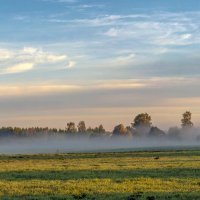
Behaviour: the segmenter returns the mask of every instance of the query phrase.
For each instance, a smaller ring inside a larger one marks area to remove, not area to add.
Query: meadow
[[[196,200],[200,199],[200,150],[190,150],[186,151],[158,151],[144,152],[140,151],[136,152],[96,153],[47,154],[29,155],[0,155],[0,199],[71,199],[85,199],[96,200],[101,199],[116,200],[120,199],[129,200],[133,200],[178,199],[184,200],[189,199]]]

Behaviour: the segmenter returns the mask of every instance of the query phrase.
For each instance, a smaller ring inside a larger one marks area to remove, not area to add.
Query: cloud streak
[[[9,74],[18,73],[22,73],[33,69],[34,65],[33,63],[19,63],[21,64],[17,64],[13,66],[8,67],[1,72],[0,73],[1,74]]]
[[[104,30],[107,26],[107,30],[102,33],[102,35],[111,37],[116,38],[127,40],[127,38],[138,39],[144,42],[149,43],[153,45],[189,45],[194,44],[200,42],[200,36],[199,38],[200,29],[199,25],[200,13],[198,12],[184,12],[180,13],[160,12],[161,13],[141,14],[119,15],[103,15],[93,18],[77,19],[67,20],[56,18],[58,19],[51,19],[52,22],[63,23],[70,25],[71,22],[72,27],[91,27],[102,30],[102,27]],[[141,39],[145,37],[145,40]]]
[[[19,95],[25,96],[36,95],[45,95],[49,94],[60,93],[60,94],[69,92],[80,94],[84,92],[101,92],[107,92],[112,91],[115,95],[119,91],[123,92],[130,91],[134,92],[138,94],[143,94],[147,93],[148,94],[152,93],[152,95],[157,95],[156,90],[159,94],[159,92],[165,89],[167,94],[161,96],[164,98],[171,94],[167,92],[169,92],[179,88],[180,92],[180,97],[185,97],[188,95],[183,93],[185,87],[189,88],[195,87],[199,87],[200,85],[199,77],[194,78],[194,77],[153,77],[155,78],[134,79],[98,80],[94,80],[82,81],[76,84],[68,83],[59,83],[61,84],[55,83],[42,83],[22,85],[18,84],[19,85],[11,85],[5,84],[0,86],[0,96]],[[198,97],[200,96],[192,94],[193,97]],[[170,97],[175,97],[172,91],[173,96]]]
[[[6,74],[22,73],[28,71],[32,70],[36,68],[40,65],[57,64],[62,65],[56,68],[60,69],[63,68],[67,65],[67,68],[71,68],[75,66],[75,61],[71,60],[68,56],[63,54],[59,55],[60,54],[55,54],[43,51],[42,49],[39,49],[31,47],[25,47],[21,50],[18,50],[0,49],[0,64],[1,62],[0,73],[1,75]]]

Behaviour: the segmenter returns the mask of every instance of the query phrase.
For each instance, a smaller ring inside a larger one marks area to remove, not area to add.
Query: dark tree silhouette
[[[116,136],[123,136],[127,134],[127,130],[123,124],[120,124],[116,126],[115,127],[113,131],[113,135]]]
[[[106,132],[102,124],[100,126],[99,124],[98,130],[99,128],[99,133],[105,133]]]
[[[76,127],[74,122],[71,122],[67,123],[67,125],[66,132],[69,133],[76,133],[77,131]]]
[[[185,111],[187,112],[183,113],[183,119],[182,117],[181,122],[182,128],[189,128],[193,127],[193,124],[191,120],[192,118],[192,113],[189,111]]]
[[[133,124],[132,122],[132,126],[136,128],[141,126],[146,127],[150,127],[152,124],[151,120],[151,116],[149,114],[145,113],[142,113],[138,115],[135,117]]]
[[[135,118],[133,124],[132,122],[132,127],[136,129],[136,135],[140,136],[144,136],[148,135],[149,132],[152,124],[151,120],[151,116],[149,114],[145,113],[142,113],[138,115]]]
[[[84,121],[80,121],[78,125],[78,132],[81,133],[85,133],[86,131],[86,126]]]

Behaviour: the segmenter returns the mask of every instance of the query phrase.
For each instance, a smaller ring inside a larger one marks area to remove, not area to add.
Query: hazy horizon
[[[200,127],[200,94],[198,89],[200,85],[200,58],[199,54],[200,46],[200,1],[196,0],[185,1],[177,0],[159,1],[137,0],[22,0],[0,0],[0,17],[1,21],[0,44],[0,126],[9,126],[30,127],[35,126],[65,128],[68,121],[73,121],[77,124],[81,120],[85,121],[87,126],[95,127],[102,123],[107,130],[112,131],[114,126],[121,123],[129,126],[137,114],[147,112],[152,116],[153,125],[166,130],[171,126],[180,126],[182,114],[187,110],[192,111],[192,120],[196,127]]]

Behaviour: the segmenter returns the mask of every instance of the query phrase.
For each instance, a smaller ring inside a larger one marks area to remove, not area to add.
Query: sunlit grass
[[[0,156],[0,193],[1,199],[28,199],[114,199],[147,199],[150,197],[158,199],[200,199],[200,151],[179,151],[177,152],[144,152],[122,153],[83,154],[37,155],[15,156]]]

